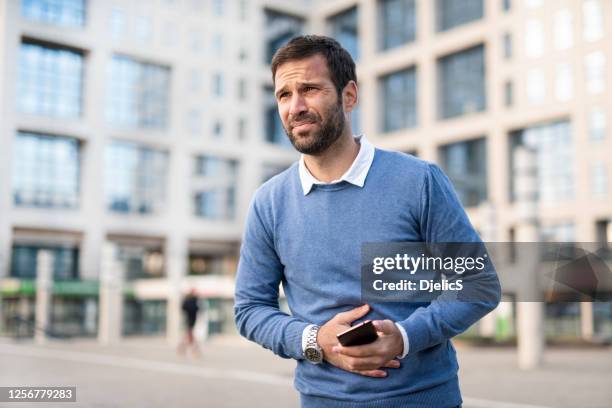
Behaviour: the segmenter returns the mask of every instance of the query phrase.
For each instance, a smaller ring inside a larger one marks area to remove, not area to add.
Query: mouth
[[[311,121],[305,121],[303,122],[296,122],[292,125],[292,129],[293,131],[297,131],[299,132],[308,130],[315,125],[315,122]]]

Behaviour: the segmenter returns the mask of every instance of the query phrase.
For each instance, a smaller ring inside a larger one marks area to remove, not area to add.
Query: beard
[[[345,119],[341,101],[325,110],[323,117],[314,112],[304,112],[291,119],[286,127],[284,126],[285,131],[294,148],[300,153],[308,155],[319,155],[325,151],[339,139],[343,132],[345,127]],[[299,132],[294,136],[294,122],[309,122],[318,125],[320,129]]]

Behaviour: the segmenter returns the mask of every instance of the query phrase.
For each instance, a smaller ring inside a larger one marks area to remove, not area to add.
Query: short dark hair
[[[325,58],[332,81],[336,87],[339,97],[342,91],[351,80],[357,82],[355,63],[348,51],[341,46],[337,41],[330,37],[315,35],[304,35],[292,38],[289,42],[277,50],[273,56],[271,64],[272,78],[274,83],[276,72],[279,66],[287,62],[304,59],[315,55],[320,54]]]

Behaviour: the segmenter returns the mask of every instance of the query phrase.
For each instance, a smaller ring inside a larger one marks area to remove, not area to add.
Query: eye
[[[304,89],[305,92],[309,92],[315,90],[316,88],[312,86],[306,86]]]
[[[279,100],[283,99],[288,96],[288,92],[283,92],[279,94],[278,97]]]

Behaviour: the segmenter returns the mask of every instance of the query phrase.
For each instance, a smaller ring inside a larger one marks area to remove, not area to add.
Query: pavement
[[[271,352],[236,336],[217,336],[203,344],[201,356],[180,356],[160,338],[127,338],[118,345],[102,346],[93,340],[73,340],[51,341],[41,346],[31,342],[0,338],[0,386],[37,386],[68,385],[77,387],[77,403],[36,403],[34,407],[215,407],[299,407],[299,398],[292,385],[295,362],[274,356]],[[542,368],[530,371],[518,370],[516,363],[516,350],[512,348],[484,347],[456,344],[461,371],[459,375],[464,399],[464,408],[528,408],[579,407],[584,408],[609,407],[612,400],[612,348],[571,349],[567,348],[548,348]],[[25,407],[33,403],[0,403],[0,407]]]

